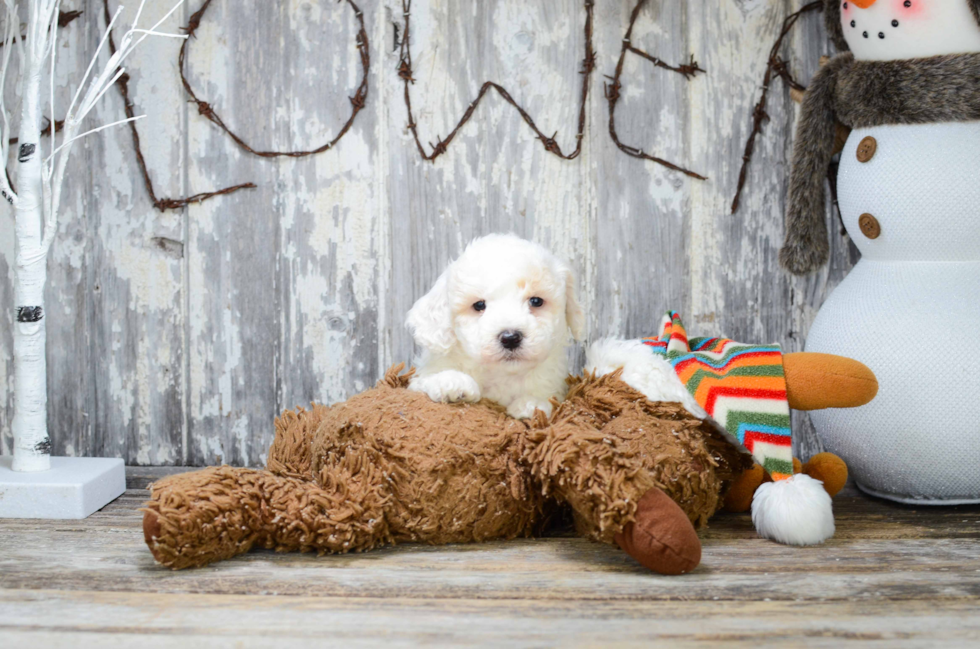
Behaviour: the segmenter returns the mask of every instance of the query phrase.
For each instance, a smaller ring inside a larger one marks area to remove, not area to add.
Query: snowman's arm
[[[825,216],[824,180],[833,155],[837,121],[834,106],[835,81],[839,70],[853,60],[849,53],[834,58],[816,73],[804,96],[793,152],[786,218],[786,239],[780,253],[780,264],[794,274],[801,275],[815,270],[827,262],[829,255],[828,237]]]
[[[877,395],[878,383],[875,374],[865,365],[855,360],[837,355],[807,352],[784,354],[783,363],[788,400],[791,408],[808,411],[829,408],[842,408],[857,407],[870,402]]]

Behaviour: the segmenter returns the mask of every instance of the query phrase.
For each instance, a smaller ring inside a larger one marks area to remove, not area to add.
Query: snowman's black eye
[[[891,25],[892,23],[892,26],[897,28],[899,25],[899,21],[897,20],[892,20]]]
[[[844,2],[846,3],[843,3],[843,9],[848,9],[848,3]]]
[[[905,0],[904,5],[904,7],[908,8],[912,6],[912,4],[911,0]]]

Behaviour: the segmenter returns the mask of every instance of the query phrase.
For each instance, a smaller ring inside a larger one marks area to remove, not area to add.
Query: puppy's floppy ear
[[[575,285],[575,276],[571,269],[563,265],[562,270],[565,280],[566,321],[570,329],[574,339],[579,341],[583,340],[585,329],[585,319],[583,310],[578,300]]]
[[[406,318],[406,324],[412,333],[417,344],[433,353],[447,353],[457,341],[452,326],[452,319],[448,293],[448,280],[451,266],[443,272],[429,292],[417,301],[409,311]]]

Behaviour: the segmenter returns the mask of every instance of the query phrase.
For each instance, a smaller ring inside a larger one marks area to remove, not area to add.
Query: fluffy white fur
[[[585,319],[575,293],[572,269],[541,246],[512,235],[494,234],[472,241],[459,258],[450,264],[427,294],[418,300],[408,313],[406,323],[424,353],[419,370],[408,387],[441,402],[475,402],[484,397],[504,405],[511,416],[525,419],[538,409],[550,415],[552,398],[563,398],[567,390],[565,380],[568,373],[566,349],[570,335],[581,340]],[[522,337],[519,347],[507,349],[500,336],[518,331]],[[532,297],[544,300],[542,306],[533,306]],[[486,307],[481,311],[473,307],[479,302]]]
[[[599,376],[623,369],[622,378],[626,383],[646,396],[650,401],[679,402],[693,415],[701,419],[706,419],[708,415],[686,388],[671,365],[662,357],[654,353],[639,340],[603,339],[589,346],[586,358],[586,369]]]
[[[822,482],[804,474],[797,474],[790,478],[762,484],[755,493],[752,504],[752,519],[757,532],[760,536],[785,544],[801,546],[820,544],[835,534],[835,526],[831,498],[823,487]]]

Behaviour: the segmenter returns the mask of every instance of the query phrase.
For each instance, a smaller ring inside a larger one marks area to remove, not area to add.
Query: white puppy
[[[552,397],[563,398],[566,391],[568,333],[580,340],[585,319],[575,295],[573,273],[568,266],[539,245],[512,235],[494,234],[473,241],[441,275],[430,292],[416,302],[407,315],[407,323],[417,343],[426,350],[420,368],[408,387],[441,402],[475,402],[485,397],[502,405],[512,417],[529,418],[537,408],[550,415]]]

